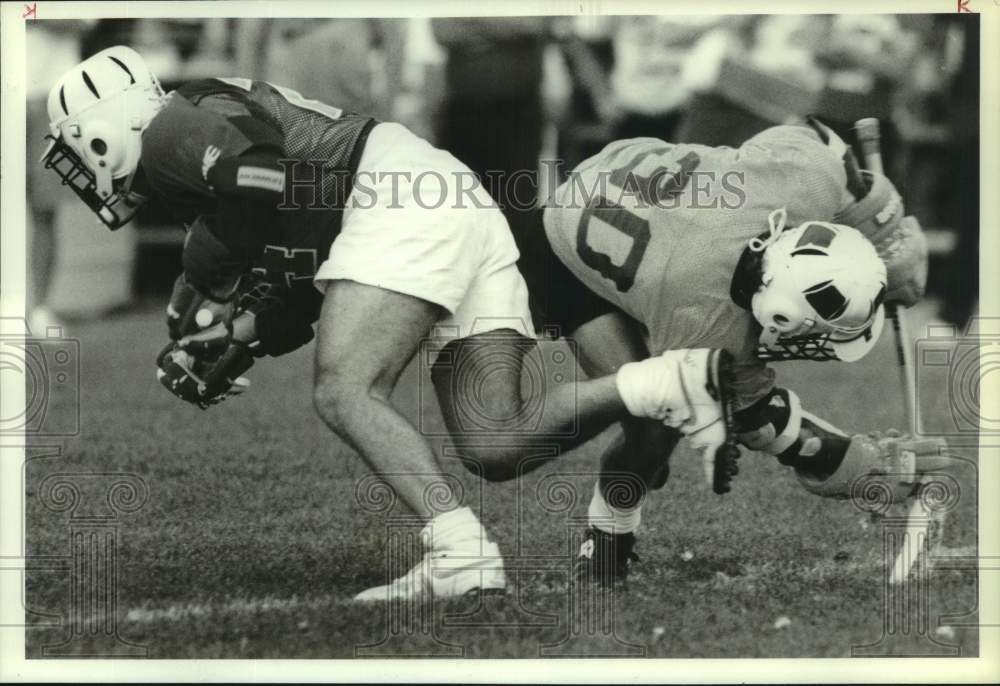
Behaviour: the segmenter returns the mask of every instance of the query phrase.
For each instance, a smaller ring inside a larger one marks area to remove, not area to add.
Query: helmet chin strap
[[[750,249],[755,252],[762,252],[776,241],[780,234],[784,231],[787,219],[787,212],[785,207],[781,207],[771,212],[768,217],[770,234],[764,239],[757,237],[750,239],[749,244]]]

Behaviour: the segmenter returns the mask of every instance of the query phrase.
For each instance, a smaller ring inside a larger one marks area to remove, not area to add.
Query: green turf
[[[485,484],[448,462],[507,558],[511,586],[506,596],[435,603],[432,608],[351,605],[350,596],[385,579],[386,525],[412,532],[399,507],[373,515],[356,504],[355,485],[369,473],[359,458],[320,423],[311,407],[311,347],[280,360],[264,359],[251,373],[254,386],[245,397],[203,412],[175,400],[154,381],[153,361],[164,336],[159,308],[73,327],[82,350],[81,434],[66,440],[36,441],[31,455],[45,455],[39,444],[61,444],[62,457],[30,459],[26,471],[27,555],[28,656],[69,638],[72,654],[96,654],[110,645],[104,636],[71,634],[70,572],[33,569],[36,556],[69,556],[72,527],[86,527],[82,510],[54,512],[38,494],[43,480],[52,473],[134,473],[148,488],[148,502],[136,512],[118,515],[117,631],[120,639],[144,647],[152,658],[237,657],[333,657],[407,655],[534,657],[541,655],[640,655],[666,657],[850,657],[853,646],[879,643],[887,616],[882,526],[846,502],[823,500],[802,491],[791,474],[770,458],[745,454],[732,494],[715,497],[701,481],[699,459],[682,447],[673,457],[671,482],[648,499],[637,549],[642,558],[628,584],[609,597],[577,595],[565,580],[587,503],[597,458],[609,434],[515,483]],[[889,334],[872,356],[856,366],[792,364],[779,367],[780,381],[797,389],[807,407],[842,427],[865,431],[902,424],[902,398]],[[967,656],[978,652],[976,577],[970,564],[958,559],[929,573],[928,606],[901,614],[929,624],[903,627],[873,650],[896,654],[928,655],[939,623],[954,626],[952,638],[937,637]],[[958,470],[962,497],[947,526],[947,545],[959,554],[974,555],[976,539],[975,465],[970,460]],[[405,374],[396,400],[414,417],[418,404],[417,369]],[[948,421],[948,404],[937,387],[924,389],[924,408],[932,421]],[[543,500],[555,480],[572,484],[576,501]],[[103,509],[102,478],[74,476]],[[56,396],[49,411],[69,413],[73,405]],[[440,425],[431,408],[424,407],[431,426]],[[396,561],[400,567],[416,561],[415,555]],[[61,616],[61,627],[40,626]]]

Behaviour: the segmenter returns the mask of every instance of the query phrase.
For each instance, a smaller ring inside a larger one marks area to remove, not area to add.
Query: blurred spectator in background
[[[598,153],[613,137],[611,126],[618,122],[619,110],[614,105],[609,79],[614,63],[613,33],[615,18],[606,16],[580,16],[571,18],[559,25],[558,33],[570,83],[570,91],[566,109],[559,121],[558,158],[563,161],[562,174],[566,174],[584,160]]]
[[[97,288],[76,288],[83,270],[105,285],[112,273],[132,270],[124,255],[137,249],[120,231],[107,246],[92,236],[78,245],[72,226],[57,230],[59,201],[68,195],[38,163],[47,133],[45,103],[49,83],[78,61],[114,44],[128,44],[140,51],[169,91],[185,80],[218,76],[239,76],[269,80],[335,106],[399,122],[451,152],[477,172],[517,233],[529,226],[527,212],[536,200],[540,152],[557,146],[563,174],[616,139],[649,136],[673,141],[735,146],[772,125],[799,121],[812,112],[854,144],[853,124],[859,117],[879,117],[885,168],[926,228],[955,228],[956,245],[931,271],[931,288],[944,293],[943,318],[964,326],[978,297],[979,15],[950,15],[751,15],[703,17],[607,16],[432,19],[108,19],[86,22],[33,22],[27,34],[29,54],[37,56],[28,77],[28,188],[31,327],[42,330],[54,320],[50,300],[68,318],[64,295]],[[144,251],[176,248],[181,233],[157,237],[156,225],[172,224],[168,210],[153,202],[139,215]],[[136,269],[140,281],[173,260],[147,260],[154,269]],[[62,277],[52,289],[53,272],[73,271],[65,289]],[[56,235],[66,242],[56,270]]]
[[[243,19],[239,25],[237,71],[239,76],[267,81],[291,88],[305,96],[350,111],[369,114],[383,120],[392,117],[392,97],[399,87],[404,49],[406,26],[402,20],[354,18],[312,19]]]
[[[894,117],[894,109],[900,88],[911,74],[918,43],[917,36],[904,28],[895,15],[842,15],[821,18],[823,30],[815,48],[816,63],[826,71],[826,84],[815,110],[817,115],[846,141],[854,141],[853,126],[857,120],[866,117],[877,117],[881,124],[881,145],[883,162],[887,175],[894,179],[901,193],[906,196],[906,184],[898,165],[901,141]],[[855,146],[855,152],[860,155],[860,149]]]
[[[883,160],[889,174],[895,178],[900,138],[892,115],[899,88],[911,72],[917,40],[893,15],[777,15],[747,18],[728,24],[721,65],[716,73],[705,78],[715,82],[695,100],[677,138],[686,142],[736,146],[769,126],[800,120],[807,114],[815,114],[846,141],[854,143],[853,125],[860,117],[878,117],[882,123]]]
[[[734,16],[718,27],[702,44],[701,72],[698,87],[677,134],[678,141],[716,146],[725,145],[735,147],[767,128],[801,118],[814,110],[824,79],[822,71],[815,63],[812,50],[821,33],[820,18],[804,15]]]
[[[101,19],[96,21],[85,31],[80,36],[80,49],[81,57],[85,59],[106,48],[119,44],[134,45],[136,30],[141,20],[135,19]],[[170,51],[174,51],[173,46],[166,46]]]
[[[403,36],[402,65],[398,87],[389,93],[391,100],[391,120],[405,125],[420,137],[430,141],[435,140],[437,134],[435,125],[443,96],[443,78],[445,53],[434,38],[430,18],[399,19]]]
[[[131,46],[142,53],[147,62],[160,75],[161,82],[175,83],[181,78],[182,64],[200,49],[216,51],[223,48],[218,41],[209,42],[202,37],[205,20],[161,19],[101,19],[83,37],[81,51],[84,59],[108,47],[123,44]]]
[[[541,90],[544,47],[550,38],[551,20],[545,17],[432,19],[434,37],[446,52],[444,93],[437,123],[436,144],[454,155],[479,175],[486,189],[500,205],[513,231],[526,231],[528,210],[536,202],[539,160],[545,123]]]
[[[59,203],[65,198],[73,198],[72,194],[62,188],[57,176],[45,170],[39,162],[47,147],[48,125],[47,102],[48,90],[54,81],[80,61],[80,34],[88,28],[85,21],[45,21],[30,23],[31,30],[26,32],[26,53],[33,56],[31,67],[26,74],[26,182],[28,215],[26,225],[28,260],[26,307],[29,327],[35,335],[45,336],[47,327],[60,325],[50,306],[49,297],[55,269],[57,250],[56,227]]]
[[[614,63],[610,76],[610,102],[605,107],[609,109],[605,117],[617,118],[613,138],[654,137],[669,141],[675,140],[676,131],[703,68],[696,47],[704,36],[718,26],[724,17],[632,16],[617,18],[613,36]]]
[[[963,329],[974,312],[979,296],[979,240],[980,160],[979,141],[980,119],[979,115],[980,93],[980,17],[975,14],[941,15],[941,20],[952,29],[960,57],[950,65],[946,62],[945,72],[950,72],[951,82],[948,91],[948,123],[951,136],[950,149],[955,172],[950,178],[949,189],[956,200],[954,216],[958,236],[955,248],[950,255],[945,290],[945,301],[941,311],[942,319]]]
[[[567,170],[597,152],[611,140],[648,136],[674,141],[693,94],[713,79],[726,39],[727,29],[735,20],[727,17],[669,17],[640,16],[636,17],[579,17],[573,23],[571,33],[563,40],[563,49],[573,84],[571,100],[571,121],[564,131],[560,148],[565,153]]]
[[[236,75],[236,50],[240,23],[247,20],[225,19],[105,19],[97,21],[82,39],[81,57],[85,58],[114,45],[128,45],[139,51],[158,76],[165,89],[169,91],[184,81],[201,78]]]
[[[948,122],[951,107],[948,101],[950,81],[960,61],[960,46],[949,46],[948,29],[944,22],[927,15],[907,15],[907,24],[922,38],[910,74],[903,84],[892,116],[903,141],[901,159],[897,164],[906,183],[908,207],[928,226],[935,227],[950,224],[954,216],[954,194],[945,182],[951,162]],[[918,17],[926,20],[921,27],[914,24]]]

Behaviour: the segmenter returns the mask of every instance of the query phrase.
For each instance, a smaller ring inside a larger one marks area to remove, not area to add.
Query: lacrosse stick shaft
[[[908,426],[911,435],[916,436],[921,426],[919,415],[919,409],[916,404],[916,393],[909,330],[905,309],[900,307],[895,303],[886,304],[886,315],[892,322],[896,340],[896,349],[904,392]],[[881,153],[879,123],[876,118],[864,118],[856,122],[855,129],[862,151],[865,169],[880,174],[884,174]]]
[[[902,549],[897,554],[889,576],[890,583],[897,586],[909,578],[911,572],[921,559],[926,560],[937,543],[930,538],[940,537],[944,524],[943,515],[936,515],[927,509],[922,497],[917,496],[911,504],[907,513],[907,528]],[[886,314],[892,320],[896,338],[897,354],[904,392],[910,435],[915,437],[921,425],[916,398],[915,382],[909,333],[905,311],[894,303],[886,305]],[[864,165],[870,171],[884,175],[880,147],[879,121],[873,117],[856,121],[855,129],[862,150]]]
[[[893,303],[887,307],[887,315],[891,318],[897,341],[897,352],[900,362],[900,366],[905,392],[905,401],[909,433],[915,437],[921,428],[918,406],[916,404],[916,389],[913,371],[912,352],[910,346],[910,337],[907,314],[904,309]]]

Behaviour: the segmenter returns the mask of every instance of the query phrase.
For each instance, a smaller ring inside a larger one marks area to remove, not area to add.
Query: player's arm
[[[203,345],[202,340],[214,341],[221,325],[239,341],[254,345],[254,353],[280,355],[302,345],[312,339],[311,323],[289,304],[287,289],[256,279],[250,270],[252,264],[261,255],[268,235],[273,231],[278,220],[278,207],[283,200],[285,172],[281,163],[283,152],[277,144],[257,144],[241,154],[219,159],[204,176],[217,198],[216,214],[199,217],[190,227],[183,248],[183,288],[175,290],[168,312],[168,325],[172,339],[180,341],[183,348],[194,335],[192,351]],[[203,308],[212,312],[210,331],[205,331],[206,325],[193,320]]]
[[[851,497],[858,484],[867,478],[875,476],[886,483],[895,497],[901,499],[908,495],[920,473],[937,468],[943,459],[943,447],[939,441],[918,440],[888,432],[884,435],[850,435],[803,409],[797,395],[791,390],[776,387],[753,404],[735,413],[734,417],[740,442],[748,448],[773,455],[783,464],[793,468],[803,486],[816,495],[837,498]]]
[[[212,218],[197,222],[190,228],[183,250],[183,267],[190,284],[211,298],[222,301],[229,300],[235,295],[240,277],[262,253],[268,235],[274,231],[278,218],[278,208],[284,197],[286,171],[281,161],[284,156],[283,150],[276,145],[258,145],[241,154],[219,160],[207,171],[206,180],[217,198],[216,212]]]
[[[736,412],[734,417],[740,442],[749,449],[767,453],[776,457],[783,464],[794,467],[807,467],[818,472],[832,473],[844,458],[850,438],[845,433],[802,409],[799,398],[792,390],[775,387],[751,405]]]
[[[276,226],[278,207],[283,198],[285,171],[280,162],[285,156],[283,135],[271,122],[259,118],[236,102],[226,104],[231,111],[225,116],[204,105],[197,107],[178,93],[144,131],[142,142],[142,164],[153,190],[169,205],[199,198],[205,214],[189,228],[183,251],[183,265],[188,284],[210,298],[222,302],[229,300],[235,293],[239,277],[262,251],[268,235]]]

